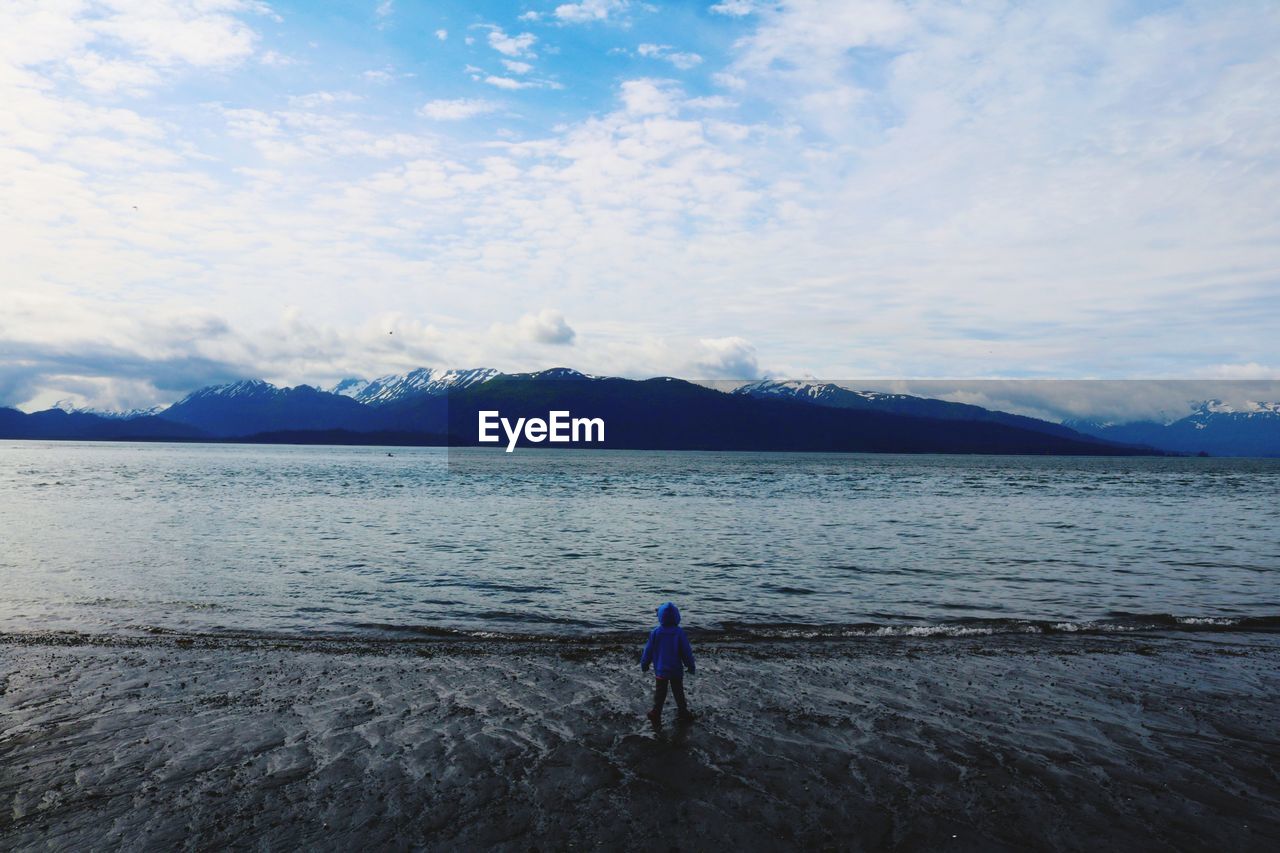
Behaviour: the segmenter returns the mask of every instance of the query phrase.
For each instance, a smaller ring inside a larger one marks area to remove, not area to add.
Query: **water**
[[[0,629],[409,635],[444,630],[574,635],[645,628],[657,603],[674,598],[691,627],[710,630],[795,630],[801,624],[839,633],[1071,629],[1144,625],[1155,614],[1173,614],[1166,624],[1205,625],[1280,614],[1280,460],[1068,458],[519,451],[252,446],[0,442]]]

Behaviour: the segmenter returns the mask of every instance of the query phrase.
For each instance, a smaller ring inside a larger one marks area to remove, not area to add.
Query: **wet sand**
[[[684,850],[861,849],[1268,850],[1280,843],[1280,634],[1201,635],[980,637],[702,643],[699,674],[686,682],[697,723],[681,728],[650,729],[643,717],[652,681],[633,664],[638,645],[465,640],[415,643],[0,635],[0,849],[605,849]]]

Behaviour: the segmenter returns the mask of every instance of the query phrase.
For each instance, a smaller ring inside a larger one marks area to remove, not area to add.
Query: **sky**
[[[883,0],[485,2],[181,0],[5,0],[0,18],[0,404],[39,409],[59,399],[102,408],[147,407],[211,383],[246,377],[316,385],[428,366],[530,370],[560,365],[620,376],[957,378],[1280,378],[1280,24],[1280,4],[1265,2],[898,2]]]

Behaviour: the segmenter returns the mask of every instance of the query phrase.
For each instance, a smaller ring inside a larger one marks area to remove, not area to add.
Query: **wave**
[[[934,621],[893,621],[845,624],[763,623],[726,622],[715,628],[687,628],[691,637],[703,642],[737,642],[789,640],[830,640],[897,637],[948,638],[1006,635],[1087,635],[1153,632],[1169,633],[1238,632],[1280,632],[1280,615],[1239,617],[1125,613],[1094,620],[1047,620],[962,618]],[[615,640],[632,641],[649,629],[645,625],[629,631],[584,631],[572,634],[545,634],[528,632],[382,623],[355,623],[350,627],[384,636],[417,637],[425,639],[499,639],[546,642],[607,642]]]
[[[813,625],[795,624],[761,625],[729,623],[719,632],[728,637],[740,636],[749,639],[827,639],[893,637],[923,637],[956,638],[1013,634],[1032,635],[1117,634],[1151,632],[1280,632],[1280,615],[1228,617],[1224,616],[1182,616],[1167,614],[1118,614],[1103,619],[1087,620],[1052,620],[964,618],[926,622],[861,623],[848,625]]]
[[[1163,636],[1204,633],[1280,633],[1280,615],[1235,616],[1148,614],[1125,614],[1092,620],[1049,620],[964,618],[936,621],[893,621],[851,624],[727,623],[711,628],[688,628],[695,644],[741,644],[772,642],[848,642],[904,639],[944,640],[989,637],[1056,637],[1157,634]],[[0,643],[72,644],[163,643],[216,646],[231,643],[270,643],[319,649],[328,645],[354,651],[355,647],[391,648],[440,643],[520,643],[559,646],[633,646],[642,641],[648,626],[628,630],[583,630],[548,633],[434,625],[360,622],[344,625],[338,630],[296,631],[243,630],[230,628],[195,631],[148,625],[130,625],[126,633],[95,634],[73,631],[0,631]]]

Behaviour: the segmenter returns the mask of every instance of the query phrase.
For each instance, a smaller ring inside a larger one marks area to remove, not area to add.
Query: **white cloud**
[[[708,8],[711,13],[734,17],[742,17],[755,13],[759,4],[756,0],[725,0]]]
[[[448,39],[449,35],[448,31],[445,29],[436,29],[435,34],[436,38],[440,41],[445,41]]]
[[[715,84],[723,88],[729,89],[733,91],[740,91],[745,90],[747,86],[747,82],[743,77],[736,75],[723,72],[717,72],[712,74],[712,79]]]
[[[161,83],[161,75],[154,66],[139,62],[108,60],[93,51],[88,51],[78,56],[70,57],[67,62],[81,84],[91,90],[101,93],[121,92],[137,96],[142,94]]]
[[[670,45],[664,45],[648,43],[642,43],[637,48],[637,54],[643,57],[661,59],[669,62],[680,70],[687,70],[695,67],[703,61],[701,56],[695,53],[673,51]]]
[[[539,12],[531,10],[523,13],[517,17],[517,20],[528,22],[535,22],[541,20],[541,15]]]
[[[655,115],[672,113],[676,110],[679,92],[671,81],[647,79],[625,80],[621,86],[620,94],[627,112],[634,114],[648,114]]]
[[[497,102],[481,99],[470,99],[464,98],[435,100],[428,102],[420,108],[419,113],[427,118],[438,120],[462,120],[494,112],[501,107]]]
[[[350,92],[340,91],[319,91],[301,95],[289,96],[289,105],[304,109],[315,109],[336,104],[356,102],[362,100],[361,96]]]
[[[316,111],[332,102],[305,96],[306,104],[294,109],[271,111],[248,109],[223,109],[229,136],[250,143],[264,159],[274,164],[299,164],[305,161],[332,161],[354,157],[381,159],[422,156],[434,152],[435,144],[431,138],[411,133],[380,133],[368,128],[363,117]],[[322,96],[329,93],[314,93]]]
[[[584,23],[608,20],[614,14],[625,10],[631,5],[629,0],[582,0],[582,2],[562,4],[554,8],[554,15],[558,20],[568,23]]]
[[[505,59],[501,61],[504,67],[510,72],[518,74],[526,74],[533,70],[534,66],[528,63]]]
[[[723,96],[705,96],[684,100],[682,105],[686,108],[693,109],[718,110],[727,110],[737,107],[737,102]]]
[[[737,336],[703,339],[699,341],[700,349],[689,366],[688,377],[699,379],[753,379],[761,375],[755,348],[749,341]]]
[[[484,78],[484,82],[495,87],[508,90],[517,90],[536,87],[538,85],[532,82],[494,75],[489,75]]]
[[[380,20],[384,20],[392,16],[394,12],[394,0],[381,0],[375,8],[375,16]]]
[[[504,336],[512,333],[519,339],[535,343],[553,345],[569,345],[573,343],[576,335],[574,329],[570,327],[561,312],[553,309],[544,309],[538,313],[525,315],[518,320],[513,329],[500,326],[496,327],[497,334]]]
[[[159,85],[168,73],[189,68],[224,68],[238,64],[253,54],[259,36],[239,15],[263,14],[266,8],[250,0],[170,0],[166,2],[137,3],[126,0],[86,0],[61,9],[40,2],[13,2],[0,5],[0,32],[6,33],[3,63],[13,68],[29,68],[44,63],[62,64],[83,86],[97,93],[123,92],[134,96]]]
[[[128,0],[105,0],[97,5],[102,16],[88,23],[90,30],[99,37],[106,37],[124,45],[137,56],[163,66],[182,64],[203,67],[223,66],[243,60],[252,53],[258,36],[247,24],[235,17],[235,13],[261,11],[257,4],[235,0],[176,0],[172,2],[135,3]]]
[[[1211,365],[1196,371],[1198,375],[1203,376],[1234,380],[1272,379],[1280,376],[1280,364],[1274,365],[1266,365],[1255,362],[1246,363],[1228,363]],[[1280,392],[1273,397],[1263,397],[1258,399],[1273,400],[1280,400]]]
[[[289,56],[273,50],[266,50],[259,57],[259,61],[264,65],[270,67],[286,67],[298,64],[296,59]]]
[[[488,32],[488,44],[495,50],[509,57],[534,56],[532,48],[537,41],[537,36],[526,32],[514,36],[506,34],[502,29],[495,27]]]
[[[698,54],[690,52],[672,52],[661,57],[681,70],[688,70],[699,65],[703,61],[702,57]]]

